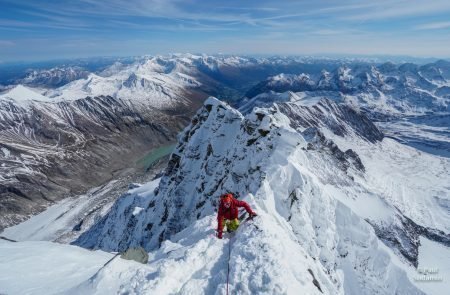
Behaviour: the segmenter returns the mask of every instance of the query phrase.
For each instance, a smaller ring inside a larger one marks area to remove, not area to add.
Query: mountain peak
[[[6,93],[1,95],[0,94],[0,99],[11,99],[17,102],[33,101],[40,101],[49,102],[53,101],[51,99],[47,97],[42,95],[35,90],[24,86],[20,84],[19,84]]]

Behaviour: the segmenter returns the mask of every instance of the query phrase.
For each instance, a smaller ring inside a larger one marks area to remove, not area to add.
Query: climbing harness
[[[226,294],[228,295],[229,293],[229,280],[230,266],[230,262],[231,246],[231,239],[228,244],[228,253],[227,270],[227,281]]]

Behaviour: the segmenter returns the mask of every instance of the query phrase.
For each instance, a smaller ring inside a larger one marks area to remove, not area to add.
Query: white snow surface
[[[290,91],[313,92],[315,96],[321,96],[324,91],[341,96],[344,100],[353,105],[357,105],[373,112],[391,116],[414,115],[421,115],[432,112],[449,112],[450,102],[445,86],[450,80],[443,75],[434,75],[429,72],[425,73],[417,70],[415,64],[410,71],[405,71],[404,66],[397,67],[393,65],[393,71],[386,71],[385,65],[373,66],[344,65],[339,67],[332,73],[323,70],[321,74],[301,73],[297,75],[293,74],[280,74],[267,78],[262,91],[272,90],[280,92]]]
[[[418,268],[421,272],[429,270],[433,273],[426,275],[429,277],[433,277],[438,280],[434,281],[422,281],[418,280],[423,274],[419,272],[415,272],[411,277],[413,280],[417,280],[417,286],[428,294],[437,295],[447,293],[450,287],[450,249],[438,243],[434,242],[422,237],[421,240],[421,246],[419,249],[419,264]]]
[[[33,89],[19,84],[14,87],[7,92],[0,95],[0,100],[11,100],[18,104],[19,105],[25,105],[31,102],[31,101],[46,102],[50,102],[53,100],[52,99],[41,94]]]
[[[88,279],[96,273],[113,255],[102,251],[90,251],[79,247],[48,242],[39,241],[21,242],[16,243],[0,240],[0,294],[58,294],[71,288]]]
[[[96,278],[73,288],[73,294],[109,294],[113,293],[144,294],[226,294],[226,281],[229,247],[231,247],[229,289],[232,294],[294,294],[298,292],[306,294],[321,294],[313,284],[311,274],[307,271],[308,267],[320,278],[325,279],[324,286],[336,291],[326,279],[322,270],[317,268],[314,262],[277,222],[270,216],[263,215],[251,222],[244,223],[235,237],[230,239],[226,234],[222,241],[213,236],[216,223],[214,216],[209,216],[199,220],[183,231],[177,234],[170,240],[164,242],[158,250],[149,253],[150,257],[148,265],[144,266],[137,264],[124,266],[120,261],[116,261],[100,272]],[[297,253],[290,256],[284,253]]]

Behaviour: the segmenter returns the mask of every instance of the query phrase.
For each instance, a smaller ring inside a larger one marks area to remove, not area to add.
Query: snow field
[[[0,293],[19,295],[22,294],[56,294],[67,290],[94,275],[101,266],[109,260],[113,255],[102,251],[90,251],[79,247],[40,241],[22,242],[16,243],[0,240]]]

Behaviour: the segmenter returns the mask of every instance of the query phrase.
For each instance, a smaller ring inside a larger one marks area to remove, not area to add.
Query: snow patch
[[[134,216],[139,215],[144,209],[145,208],[139,207],[135,207],[132,214]]]

